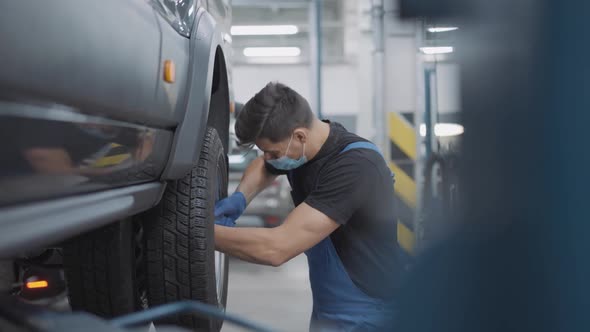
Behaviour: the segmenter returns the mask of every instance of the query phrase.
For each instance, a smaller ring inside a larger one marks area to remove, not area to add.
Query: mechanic
[[[255,144],[264,152],[263,156],[253,161],[246,170],[234,194],[216,203],[215,241],[217,250],[253,263],[277,266],[304,252],[307,256],[313,300],[313,309],[310,326],[311,331],[352,331],[381,330],[394,313],[392,302],[399,277],[399,270],[397,235],[392,174],[378,149],[370,142],[348,131],[340,124],[320,120],[313,114],[307,101],[295,91],[280,83],[270,83],[244,105],[236,120],[235,128],[240,144]],[[252,199],[279,175],[287,175],[292,188],[292,197],[296,207],[279,227],[272,228],[234,228],[235,222]]]

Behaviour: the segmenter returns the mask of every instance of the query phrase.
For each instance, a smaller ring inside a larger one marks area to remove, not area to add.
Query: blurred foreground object
[[[410,282],[403,291],[398,331],[590,331],[590,320],[586,312],[590,304],[590,288],[589,243],[585,237],[589,230],[589,211],[584,201],[589,181],[586,127],[590,122],[590,96],[588,89],[590,45],[580,41],[586,38],[585,23],[590,12],[590,3],[582,1],[551,1],[414,0],[401,2],[401,15],[407,17],[424,17],[449,20],[460,28],[456,50],[461,68],[463,122],[465,131],[461,165],[462,211],[460,221],[464,224],[459,232],[420,257]]]

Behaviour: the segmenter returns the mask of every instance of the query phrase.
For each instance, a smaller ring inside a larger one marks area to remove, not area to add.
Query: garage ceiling
[[[310,50],[309,31],[309,1],[285,1],[233,0],[233,25],[295,25],[299,29],[295,35],[232,36],[234,48],[234,63],[239,64],[266,63],[309,63]],[[342,61],[344,54],[344,34],[343,11],[343,1],[335,0],[324,0],[322,17],[323,57],[324,63]],[[263,57],[244,57],[243,50],[247,47],[298,47],[301,51],[300,56],[294,57],[273,58]]]

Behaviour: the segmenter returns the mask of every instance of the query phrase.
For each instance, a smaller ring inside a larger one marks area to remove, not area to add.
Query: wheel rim
[[[220,307],[224,308],[223,299],[225,290],[223,285],[225,278],[227,272],[225,267],[226,255],[220,252],[215,251],[215,267],[216,285],[218,304]]]
[[[227,258],[225,254],[216,250],[214,254],[215,266],[216,289],[218,304],[218,306],[225,309],[223,301],[225,297],[225,292],[224,281],[226,280],[227,276],[226,262]],[[223,178],[224,174],[218,162],[217,169],[217,189],[216,193],[215,202],[224,196],[224,187],[225,182]]]

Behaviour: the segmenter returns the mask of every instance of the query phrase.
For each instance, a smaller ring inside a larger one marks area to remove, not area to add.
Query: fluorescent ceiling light
[[[421,47],[420,50],[423,53],[428,55],[437,54],[441,54],[452,53],[454,50],[454,48],[450,46],[439,46],[437,47]]]
[[[458,27],[430,27],[432,28],[428,28],[428,31],[432,33],[444,32],[453,31],[458,29]]]
[[[282,57],[248,57],[245,62],[247,64],[265,64],[263,65],[272,64],[300,64],[302,61],[301,57],[295,56],[293,57],[286,56]]]
[[[298,33],[298,27],[294,25],[250,25],[246,26],[231,26],[231,34],[234,35],[292,35]]]
[[[462,125],[454,123],[436,123],[434,129],[435,136],[440,137],[445,137],[456,136],[460,135],[464,133],[464,128]],[[425,138],[426,135],[426,128],[425,124],[420,124],[420,135]]]
[[[302,53],[299,47],[246,47],[243,51],[244,56],[251,57],[293,57],[298,56]]]

